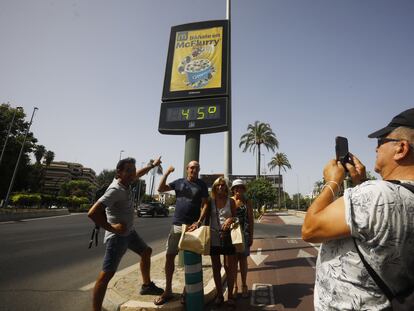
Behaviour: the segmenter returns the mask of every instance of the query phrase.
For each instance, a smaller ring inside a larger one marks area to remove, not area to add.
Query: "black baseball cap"
[[[414,108],[412,108],[402,112],[393,118],[389,124],[385,127],[368,135],[369,138],[375,138],[382,137],[388,134],[394,130],[395,129],[401,126],[410,128],[414,129]]]

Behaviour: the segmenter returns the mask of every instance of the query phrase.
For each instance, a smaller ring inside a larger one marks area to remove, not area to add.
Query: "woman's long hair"
[[[211,196],[213,200],[214,199],[216,198],[217,191],[217,187],[220,183],[224,183],[226,186],[226,196],[229,197],[230,192],[229,188],[229,184],[226,178],[222,176],[218,178],[214,181],[214,182],[212,186]]]

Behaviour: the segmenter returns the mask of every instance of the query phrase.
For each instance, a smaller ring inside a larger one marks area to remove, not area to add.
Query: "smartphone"
[[[335,139],[335,145],[336,157],[337,161],[340,161],[344,166],[345,168],[345,163],[349,163],[353,164],[349,152],[348,146],[348,142],[347,138],[339,136],[338,135]]]

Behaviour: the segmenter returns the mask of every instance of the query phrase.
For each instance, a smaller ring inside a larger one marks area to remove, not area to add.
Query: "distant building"
[[[90,168],[85,167],[78,163],[74,163],[66,162],[60,161],[62,162],[53,162],[48,166],[44,168],[43,182],[43,188],[45,193],[49,193],[56,194],[58,193],[63,183],[68,182],[72,180],[83,180],[87,181],[96,186],[96,174],[94,170]]]
[[[283,176],[281,175],[263,175],[260,177],[267,179],[278,192],[279,186],[282,193],[283,191]],[[211,189],[213,182],[219,177],[224,175],[222,174],[200,174],[200,179],[202,179],[207,185],[209,189]],[[236,179],[242,179],[246,184],[256,179],[256,175],[229,175],[230,182],[231,182]]]
[[[154,195],[153,197],[155,201],[158,201],[165,204],[167,200],[168,200],[173,197],[175,197],[176,196],[172,193],[166,192],[162,192],[164,193],[159,193]]]

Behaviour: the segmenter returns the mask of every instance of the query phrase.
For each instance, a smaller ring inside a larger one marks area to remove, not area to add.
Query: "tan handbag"
[[[193,231],[186,233],[187,225],[183,224],[182,227],[182,232],[180,240],[178,246],[180,250],[185,250],[193,252],[202,255],[210,255],[210,226],[201,226]]]
[[[245,248],[244,241],[244,235],[241,229],[241,226],[237,223],[233,223],[231,227],[231,237],[232,243],[236,250],[236,252],[244,252]]]

